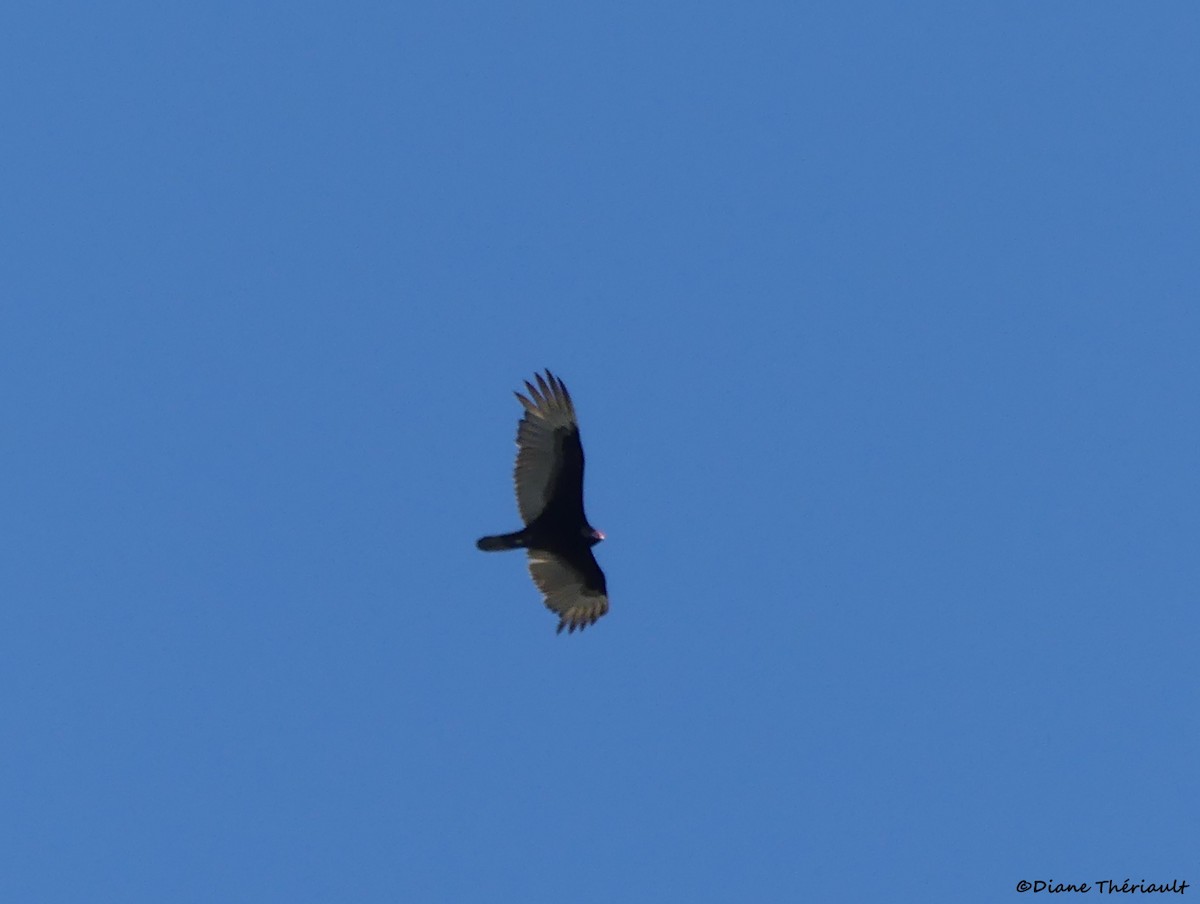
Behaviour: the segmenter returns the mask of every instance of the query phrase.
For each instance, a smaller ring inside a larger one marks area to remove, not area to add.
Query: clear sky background
[[[1200,9],[1194,4],[158,3],[10,4],[0,16],[0,456],[0,900],[15,902],[303,902],[1014,901],[1019,879],[1200,881],[1200,477]],[[545,366],[562,374],[577,402],[588,459],[587,494],[613,610],[583,635],[557,636],[518,554],[482,555],[476,537],[518,527],[511,482],[519,382]]]

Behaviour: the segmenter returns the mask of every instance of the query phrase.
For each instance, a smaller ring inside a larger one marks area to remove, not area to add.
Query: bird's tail
[[[477,548],[484,551],[499,551],[520,548],[526,545],[523,530],[508,534],[482,537],[477,542]]]

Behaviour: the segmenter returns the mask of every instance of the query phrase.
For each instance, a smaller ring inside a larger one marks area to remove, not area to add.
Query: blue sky
[[[124,4],[11,5],[1,16],[0,511],[1,898],[21,902],[629,901],[1013,901],[1019,879],[1200,881],[1199,611],[1200,81],[1195,4],[477,4]],[[587,458],[588,516],[610,538],[596,550],[609,582],[612,612],[583,635],[557,636],[518,555],[481,555],[475,537],[518,526],[510,478],[520,381],[547,366],[562,375],[578,403]]]

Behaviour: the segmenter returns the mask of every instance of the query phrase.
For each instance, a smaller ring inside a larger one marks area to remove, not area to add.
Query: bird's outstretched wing
[[[536,376],[537,387],[526,380],[527,396],[514,393],[526,410],[517,431],[518,452],[514,474],[514,480],[520,516],[527,525],[541,515],[552,502],[581,517],[583,509],[582,490],[584,459],[574,407],[565,385],[547,369],[545,379],[540,374]]]
[[[582,548],[577,556],[569,558],[543,550],[528,550],[529,568],[533,580],[544,596],[545,605],[560,617],[558,633],[566,627],[570,633],[592,624],[607,612],[609,607],[605,577],[589,548]]]

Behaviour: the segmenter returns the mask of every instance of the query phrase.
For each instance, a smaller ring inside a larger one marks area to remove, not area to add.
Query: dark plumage
[[[514,478],[519,513],[526,527],[510,534],[484,537],[477,541],[478,549],[489,551],[526,548],[531,576],[544,597],[546,606],[560,616],[557,631],[583,629],[609,611],[605,577],[590,549],[605,537],[589,525],[584,511],[583,494],[584,455],[572,400],[564,384],[547,370],[544,377],[536,375],[536,386],[526,380],[527,396],[514,393],[526,411],[518,426],[517,439],[518,450]]]

